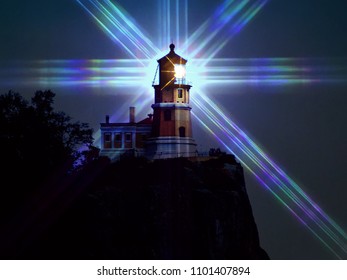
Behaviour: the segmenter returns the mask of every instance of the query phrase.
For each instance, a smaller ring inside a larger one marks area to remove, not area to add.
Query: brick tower
[[[159,84],[153,84],[155,96],[153,107],[153,120],[151,137],[147,141],[146,152],[149,159],[180,157],[195,157],[197,154],[195,140],[193,139],[189,101],[189,92],[191,87],[186,81],[186,66],[187,60],[176,54],[174,50],[176,45],[171,44],[169,53],[158,60],[159,78]]]

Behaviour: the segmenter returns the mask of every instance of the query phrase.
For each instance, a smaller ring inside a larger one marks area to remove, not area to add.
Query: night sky
[[[345,230],[347,230],[347,191],[346,187],[347,129],[347,19],[346,14],[347,4],[345,0],[326,1],[322,0],[275,0],[269,2],[241,32],[234,36],[218,54],[217,58],[289,58],[288,63],[293,66],[300,62],[312,70],[310,74],[328,78],[319,82],[278,84],[264,83],[210,84],[206,90],[211,98],[277,163]],[[75,60],[132,58],[105,34],[75,0],[40,0],[26,1],[12,0],[1,3],[0,18],[0,91],[5,93],[12,89],[28,97],[39,89],[52,89],[56,94],[56,109],[63,110],[78,120],[89,123],[96,131],[105,114],[112,114],[116,112],[121,121],[126,121],[127,107],[137,104],[129,104],[129,92],[135,89],[100,84],[96,87],[76,86],[55,83],[51,85],[29,84],[22,82],[31,70],[29,66],[44,60],[71,60],[70,68]],[[336,258],[267,191],[246,171],[246,183],[259,233],[262,247],[266,250],[272,259],[327,259]],[[146,1],[117,0],[155,43],[161,42],[158,33],[158,1]],[[223,1],[199,0],[189,0],[189,33],[193,32],[216,8]],[[208,151],[209,147],[218,147],[218,143],[195,123],[194,133],[201,151]],[[169,50],[167,45],[157,45],[158,49]],[[150,112],[150,107],[139,116],[143,117]],[[152,88],[149,82],[147,94],[152,94]]]

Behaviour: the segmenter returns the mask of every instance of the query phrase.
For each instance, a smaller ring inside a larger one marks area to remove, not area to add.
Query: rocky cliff
[[[76,197],[67,204],[66,199],[57,204],[64,205],[62,212],[54,209],[52,213],[59,212],[59,216],[46,213],[50,220],[35,236],[15,258],[86,259],[268,259],[267,253],[259,246],[258,234],[251,207],[246,191],[242,166],[231,156],[223,156],[206,161],[192,161],[182,158],[149,162],[140,158],[125,159],[116,163],[106,163],[102,160],[91,165],[71,183],[65,197]]]

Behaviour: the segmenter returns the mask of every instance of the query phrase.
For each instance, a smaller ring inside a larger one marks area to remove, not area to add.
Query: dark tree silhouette
[[[60,186],[65,184],[76,170],[76,162],[83,165],[83,160],[92,160],[96,148],[92,147],[92,129],[85,123],[75,122],[63,112],[56,112],[53,107],[55,94],[51,90],[46,91],[37,91],[30,103],[19,94],[11,91],[6,94],[0,95],[0,163],[1,167],[0,171],[1,177],[0,200],[0,241],[6,244],[8,236],[14,235],[11,230],[16,231],[21,223],[28,218],[28,213],[36,207],[43,205],[47,198],[60,191],[57,183],[58,179],[62,180]],[[80,147],[87,147],[81,152]]]
[[[93,140],[92,135],[92,131],[87,124],[78,122],[72,122],[70,117],[63,112],[54,112],[53,106],[55,93],[49,91],[37,91],[32,99],[30,104],[20,95],[11,91],[8,93],[0,96],[0,146],[2,151],[1,164],[8,175],[12,176],[20,172],[24,172],[32,181],[38,183],[48,176],[51,171],[64,165],[68,169],[73,169],[73,163],[83,155],[78,149],[82,146],[91,146]]]

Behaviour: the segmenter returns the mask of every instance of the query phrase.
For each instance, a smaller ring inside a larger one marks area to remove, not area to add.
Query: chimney
[[[135,123],[135,107],[129,107],[129,122],[131,123]]]
[[[106,115],[106,124],[109,124],[109,115]]]

